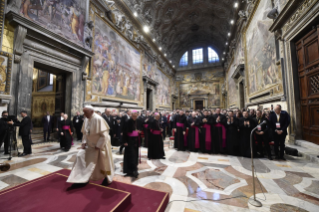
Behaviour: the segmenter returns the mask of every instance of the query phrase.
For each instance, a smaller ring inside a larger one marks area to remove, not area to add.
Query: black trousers
[[[43,133],[44,141],[45,141],[49,140],[50,136],[50,130],[43,129]],[[46,136],[47,133],[47,138]]]
[[[163,140],[165,140],[166,136],[166,131],[167,127],[165,127],[167,126],[163,127],[163,133],[162,131],[163,135]]]
[[[77,140],[82,140],[83,135],[81,131],[81,127],[74,128],[76,129]]]
[[[9,147],[10,137],[8,133],[7,133],[3,139],[4,140],[0,141],[0,149],[2,147],[2,143],[4,143],[4,150],[5,154],[9,153],[8,148],[9,150]]]
[[[265,151],[266,149],[267,156],[270,156],[271,154],[269,142],[267,138],[268,138],[268,135],[257,135],[256,133],[256,138],[258,143],[257,146],[257,150],[263,157],[264,153],[264,149],[262,143],[264,143]]]
[[[22,138],[22,142],[24,147],[24,151],[22,151],[26,154],[31,154],[32,152],[30,139],[29,135],[23,135]]]
[[[286,134],[282,133],[283,134],[279,135],[275,132],[274,133],[274,149],[276,156],[283,157],[284,155],[285,146],[285,142]],[[280,147],[280,151],[279,149]]]

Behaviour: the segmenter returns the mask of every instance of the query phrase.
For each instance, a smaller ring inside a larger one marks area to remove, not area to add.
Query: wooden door
[[[314,29],[312,30],[295,44],[296,46],[298,66],[299,81],[301,104],[302,128],[303,139],[314,143],[319,144],[319,42],[319,25]]]

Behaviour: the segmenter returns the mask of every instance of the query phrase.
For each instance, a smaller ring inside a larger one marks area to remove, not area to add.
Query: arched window
[[[208,47],[208,59],[209,63],[211,63],[218,62],[219,60],[219,58],[217,54],[212,48]]]
[[[201,48],[199,49],[194,49],[193,52],[193,64],[196,64],[203,63],[203,49]]]
[[[188,52],[185,52],[183,56],[181,57],[180,61],[179,66],[184,67],[182,66],[187,66],[188,64]]]

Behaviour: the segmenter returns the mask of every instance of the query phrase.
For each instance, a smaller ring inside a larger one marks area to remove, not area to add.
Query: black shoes
[[[89,182],[85,183],[76,183],[72,184],[70,188],[72,188],[72,189],[85,187]]]
[[[138,172],[134,172],[132,173],[128,173],[123,177],[131,177],[138,178],[139,173]]]
[[[20,157],[24,157],[22,156],[30,155],[26,153],[23,153],[18,156]]]
[[[107,179],[106,177],[101,184],[101,185],[106,186],[110,185],[110,184]]]

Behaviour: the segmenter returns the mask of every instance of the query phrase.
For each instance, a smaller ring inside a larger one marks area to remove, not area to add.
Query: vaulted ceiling
[[[162,47],[162,51],[167,54],[167,58],[173,61],[174,64],[178,64],[180,58],[185,51],[190,48],[193,47],[209,45],[213,47],[220,56],[226,48],[226,44],[231,27],[230,20],[236,18],[238,12],[234,6],[234,0],[123,0],[130,9],[132,13],[137,13],[137,18],[143,25],[148,26],[150,31],[149,33],[150,37],[155,39],[155,43],[160,47]]]

